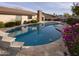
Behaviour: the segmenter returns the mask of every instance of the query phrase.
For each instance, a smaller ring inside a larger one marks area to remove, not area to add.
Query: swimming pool
[[[41,24],[36,24],[25,26],[17,27],[14,29],[9,30],[6,32],[11,33],[9,35],[13,37],[16,37],[16,41],[23,42],[24,42],[24,45],[27,46],[33,46],[47,44],[57,40],[61,37],[61,33],[60,32],[56,30],[55,25],[57,24],[53,23],[43,23]]]

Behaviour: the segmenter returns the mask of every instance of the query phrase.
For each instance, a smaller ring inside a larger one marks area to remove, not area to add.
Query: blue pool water
[[[16,37],[16,41],[24,42],[24,45],[27,46],[33,46],[40,45],[47,44],[54,41],[59,39],[61,37],[61,33],[55,29],[55,28],[54,24],[50,24],[49,22],[49,24],[47,23],[45,24],[37,24],[25,26],[18,27],[14,29],[8,31],[6,31],[10,33],[10,36]]]

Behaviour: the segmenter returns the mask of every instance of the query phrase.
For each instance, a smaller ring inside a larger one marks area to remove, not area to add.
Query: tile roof
[[[13,15],[35,15],[37,13],[30,11],[21,9],[15,8],[4,7],[0,7],[0,14],[4,14]]]

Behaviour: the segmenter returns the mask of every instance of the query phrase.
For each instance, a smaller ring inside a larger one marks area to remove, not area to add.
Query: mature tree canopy
[[[72,16],[68,13],[64,13],[64,16],[66,17],[70,17]]]
[[[79,16],[79,4],[78,6],[79,3],[75,3],[77,4],[73,4],[72,9],[73,15],[78,16]]]

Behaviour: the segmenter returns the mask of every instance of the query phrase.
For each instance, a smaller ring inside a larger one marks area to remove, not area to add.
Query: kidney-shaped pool
[[[13,37],[16,37],[16,41],[24,42],[24,45],[27,46],[33,46],[47,44],[53,42],[56,40],[57,40],[61,37],[61,33],[58,31],[56,29],[54,25],[57,25],[55,24],[51,23],[53,24],[47,23],[44,24],[36,24],[25,26],[17,27],[14,29],[9,30],[6,32],[11,33],[9,35]]]

